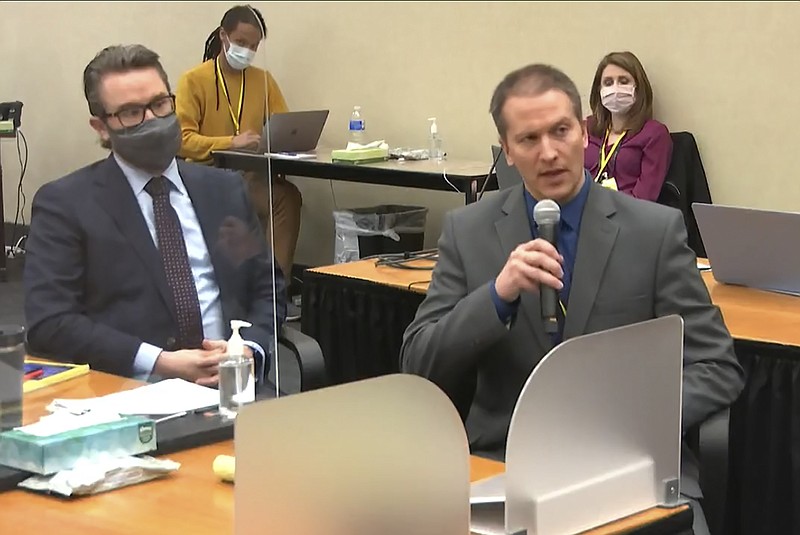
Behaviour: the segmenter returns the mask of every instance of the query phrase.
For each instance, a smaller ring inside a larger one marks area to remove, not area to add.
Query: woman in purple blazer
[[[638,58],[632,52],[612,52],[601,60],[594,77],[590,96],[591,116],[587,117],[588,144],[585,150],[585,165],[597,183],[641,199],[657,200],[669,168],[672,152],[672,141],[667,127],[652,118],[653,92],[646,74]]]

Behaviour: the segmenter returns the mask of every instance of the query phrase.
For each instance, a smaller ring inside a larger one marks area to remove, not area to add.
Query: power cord
[[[448,185],[457,193],[461,193],[461,192],[447,177],[445,169],[442,169],[442,172],[443,178]]]
[[[438,260],[438,249],[430,249],[414,252],[394,253],[375,255],[364,258],[367,259],[376,259],[375,266],[384,266],[412,270],[429,271],[433,269],[433,266],[423,266],[409,265],[413,262],[420,260],[430,260],[434,262]]]
[[[21,128],[17,128],[17,132],[16,145],[20,170],[20,176],[17,187],[17,199],[15,217],[10,242],[14,244],[10,252],[11,257],[24,251],[21,247],[22,242],[26,239],[25,235],[21,236],[17,242],[17,226],[20,221],[23,227],[25,226],[24,210],[26,202],[26,197],[24,192],[23,183],[27,168],[28,162],[28,146],[27,141]],[[24,147],[24,161],[22,154],[22,146]],[[22,139],[22,145],[19,144]]]
[[[333,180],[329,180],[330,188],[332,196],[333,206],[334,204],[334,209],[337,210],[339,209],[334,188]]]

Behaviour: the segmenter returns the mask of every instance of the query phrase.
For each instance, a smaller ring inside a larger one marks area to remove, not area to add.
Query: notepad
[[[41,376],[37,378],[24,381],[23,386],[23,392],[27,393],[77,377],[90,373],[90,368],[88,364],[59,363],[48,361],[33,359],[25,359],[24,370],[25,375],[40,368],[43,372]]]

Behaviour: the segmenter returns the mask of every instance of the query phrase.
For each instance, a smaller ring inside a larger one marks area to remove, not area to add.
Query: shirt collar
[[[115,160],[125,176],[135,195],[138,196],[143,190],[153,175],[132,165],[120,157],[116,153],[112,153]],[[179,173],[176,159],[173,159],[162,175],[169,180],[177,191],[182,194],[186,194],[186,190]]]
[[[583,211],[589,193],[591,182],[590,176],[588,171],[584,169],[584,183],[577,195],[565,204],[560,206],[561,210],[561,221],[570,228],[574,230],[579,229]],[[533,218],[533,213],[537,200],[523,187],[524,194],[527,207],[528,217],[531,222],[532,229],[536,227]]]

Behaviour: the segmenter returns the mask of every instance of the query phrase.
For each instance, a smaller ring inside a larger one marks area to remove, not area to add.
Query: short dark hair
[[[264,40],[267,36],[267,27],[264,18],[259,10],[249,5],[237,5],[225,12],[219,26],[213,30],[207,39],[205,44],[203,60],[204,62],[214,58],[221,52],[222,46],[219,34],[220,28],[224,29],[227,34],[234,32],[240,23],[244,23],[252,25],[259,29]]]
[[[582,115],[582,108],[580,95],[575,84],[568,76],[558,69],[549,65],[541,64],[531,64],[508,73],[494,91],[490,105],[490,110],[500,137],[505,140],[507,126],[502,115],[502,110],[508,97],[521,95],[538,96],[550,90],[557,90],[567,94],[572,104],[573,110],[579,122],[583,120]]]
[[[122,73],[134,70],[149,68],[155,68],[164,82],[169,93],[170,89],[167,75],[159,60],[158,54],[142,45],[135,44],[131,45],[116,45],[107,47],[98,53],[89,63],[84,70],[83,76],[84,92],[88,105],[90,113],[94,116],[103,118],[107,113],[100,98],[100,86],[103,75],[114,73]]]

